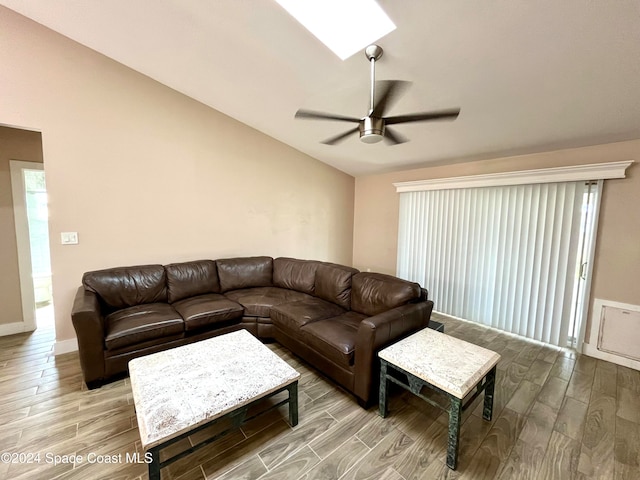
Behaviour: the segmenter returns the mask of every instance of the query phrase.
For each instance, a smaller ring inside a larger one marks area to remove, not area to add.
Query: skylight
[[[394,30],[396,26],[378,4],[373,0],[274,0],[280,5],[340,58],[344,60]]]

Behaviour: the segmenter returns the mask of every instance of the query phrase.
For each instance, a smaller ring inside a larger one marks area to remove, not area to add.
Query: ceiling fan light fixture
[[[384,122],[381,118],[369,116],[361,120],[360,127],[360,140],[364,143],[371,144],[380,142],[384,136]]]
[[[367,133],[365,134],[361,134],[360,139],[363,143],[370,144],[378,143],[379,142],[383,139],[383,135],[379,133]]]

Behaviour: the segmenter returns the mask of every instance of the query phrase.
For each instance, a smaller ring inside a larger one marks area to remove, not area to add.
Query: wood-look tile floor
[[[162,479],[303,479],[307,480],[338,479],[412,480],[417,479],[640,479],[640,372],[560,349],[529,342],[482,327],[450,319],[438,318],[446,324],[446,333],[500,352],[493,422],[482,421],[480,398],[463,416],[458,470],[452,471],[445,466],[447,427],[447,416],[405,391],[393,391],[388,419],[379,418],[375,407],[365,411],[350,396],[278,344],[269,346],[302,374],[299,394],[300,424],[292,429],[288,424],[286,407],[249,422],[243,428],[203,448],[162,470]],[[77,353],[53,357],[54,329],[43,326],[34,333],[0,338],[0,452],[31,455],[31,463],[0,463],[0,479],[147,479],[147,464],[127,462],[127,455],[142,454],[128,378],[89,392],[83,384]],[[174,451],[182,449],[199,438],[192,438],[176,445]],[[83,462],[73,464],[74,456]]]

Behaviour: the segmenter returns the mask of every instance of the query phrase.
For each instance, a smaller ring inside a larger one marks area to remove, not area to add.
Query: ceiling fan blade
[[[331,137],[321,142],[322,143],[328,145],[334,145],[342,141],[352,134],[358,132],[359,128],[360,127],[356,127],[333,137]]]
[[[385,124],[390,125],[402,123],[441,120],[455,120],[458,116],[460,112],[460,109],[451,109],[447,110],[402,115],[385,118]]]
[[[321,112],[309,110],[300,109],[295,113],[295,118],[304,119],[330,120],[337,121],[360,122],[360,119],[354,117],[350,117],[341,115]]]
[[[392,146],[395,145],[405,143],[409,141],[406,137],[403,136],[391,129],[385,127],[384,140]]]
[[[411,84],[409,81],[395,80],[383,80],[375,83],[374,108],[372,114],[373,116],[381,118],[385,115],[403,94],[407,91]]]

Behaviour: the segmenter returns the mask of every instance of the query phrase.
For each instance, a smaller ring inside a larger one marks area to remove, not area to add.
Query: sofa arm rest
[[[366,402],[372,392],[372,388],[378,384],[379,378],[379,363],[377,357],[378,351],[410,334],[427,327],[433,308],[433,301],[425,301],[418,303],[404,305],[363,320],[360,324],[357,336],[355,350],[355,382],[354,386],[355,394]]]
[[[84,379],[89,387],[96,385],[104,378],[105,368],[104,349],[105,344],[104,339],[105,333],[104,320],[97,294],[86,290],[81,286],[77,290],[72,309],[72,321],[77,337],[80,361]]]

